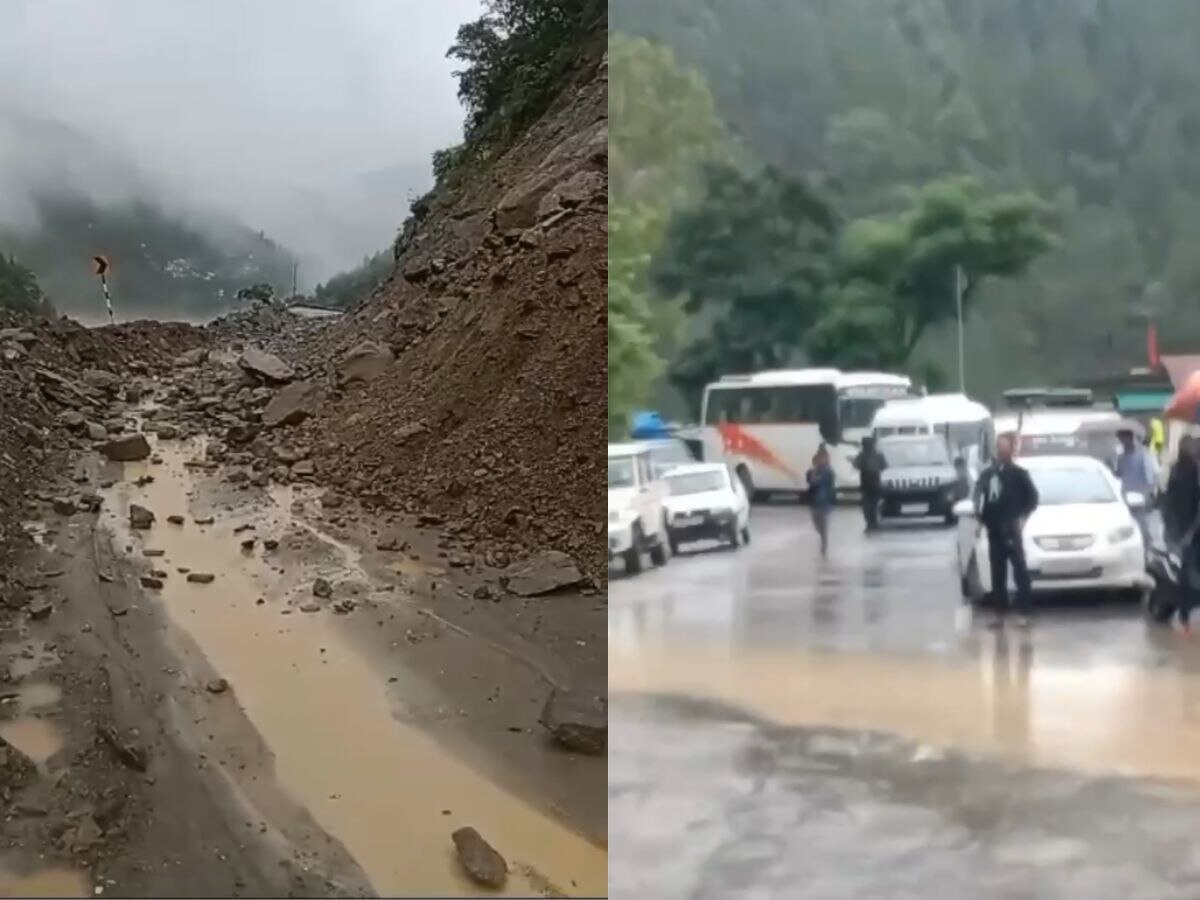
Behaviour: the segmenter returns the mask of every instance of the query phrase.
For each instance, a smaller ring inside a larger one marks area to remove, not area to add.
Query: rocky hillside
[[[416,209],[396,245],[397,271],[345,320],[287,352],[315,389],[304,401],[311,414],[288,439],[311,448],[318,477],[355,494],[432,512],[481,538],[527,548],[568,551],[597,579],[604,574],[601,450],[606,438],[607,57],[600,37],[581,57],[577,72],[546,115],[496,160],[455,174]]]

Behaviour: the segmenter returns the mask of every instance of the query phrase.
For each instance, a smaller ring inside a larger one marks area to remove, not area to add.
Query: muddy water
[[[21,876],[9,873],[0,867],[0,897],[57,898],[76,898],[91,897],[93,893],[88,884],[88,880],[82,873],[66,869],[48,869]]]
[[[57,726],[52,722],[45,719],[28,716],[23,716],[18,718],[0,722],[0,737],[38,765],[43,766],[63,747],[63,737]]]
[[[510,862],[509,895],[530,895],[539,875],[570,895],[604,895],[607,887],[607,854],[547,815],[452,759],[427,734],[397,721],[385,691],[386,677],[345,640],[331,611],[303,612],[299,606],[312,603],[312,572],[290,564],[282,574],[271,556],[262,556],[261,538],[282,536],[291,523],[292,495],[285,489],[272,494],[269,503],[238,513],[218,511],[214,526],[195,526],[191,513],[204,513],[211,496],[200,492],[184,462],[197,448],[163,445],[164,465],[127,465],[124,479],[106,497],[106,523],[114,529],[116,549],[151,547],[166,553],[147,562],[169,573],[159,597],[174,621],[198,644],[217,673],[232,685],[227,701],[238,703],[271,749],[280,783],[349,851],[381,894],[461,894],[473,892],[453,857],[450,831],[463,825],[474,825]],[[159,517],[151,531],[130,533],[123,518],[131,501],[148,506]],[[177,567],[215,574],[212,584],[190,584]],[[146,470],[157,480],[141,489],[130,483]],[[248,554],[239,545],[249,533],[261,542]],[[172,513],[188,517],[184,527],[166,523]],[[254,532],[234,533],[237,525],[255,523]],[[521,863],[534,869],[533,877],[519,871]],[[387,673],[396,672],[396,661],[388,660]]]
[[[895,733],[928,744],[993,754],[1017,761],[1109,773],[1171,777],[1200,782],[1200,674],[1180,668],[1148,668],[1111,664],[1071,667],[1038,663],[1036,637],[985,635],[974,659],[761,649],[744,653],[709,645],[639,647],[610,640],[609,677],[613,692],[675,693],[728,703],[780,724],[836,726]]]

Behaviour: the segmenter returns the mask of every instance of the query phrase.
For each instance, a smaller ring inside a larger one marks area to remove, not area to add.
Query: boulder
[[[108,437],[108,430],[103,426],[94,422],[87,422],[85,426],[88,438],[95,441],[105,441]]]
[[[52,500],[52,507],[56,513],[60,515],[69,516],[74,514],[77,510],[76,504],[71,498],[63,497],[59,497]]]
[[[150,445],[145,435],[139,432],[129,434],[114,438],[101,445],[100,450],[108,459],[116,461],[129,461],[145,459],[149,457],[151,453]]]
[[[360,381],[370,381],[385,371],[394,362],[394,356],[390,348],[372,341],[363,341],[348,352],[342,359],[338,366],[339,377],[343,382]]]
[[[205,362],[208,356],[208,350],[204,348],[197,348],[185,352],[176,357],[174,361],[174,366],[180,368],[184,368],[197,366]]]
[[[607,748],[607,708],[603,699],[580,692],[553,690],[548,698],[538,722],[547,729],[558,744],[571,751],[588,755],[603,755]]]
[[[506,568],[502,574],[508,590],[522,596],[537,596],[579,584],[584,577],[571,557],[565,553],[558,551],[545,551],[527,559],[513,564]]]
[[[262,412],[262,424],[268,428],[297,424],[310,416],[315,405],[318,389],[313,383],[303,381],[288,385],[280,390]]]
[[[490,888],[502,888],[505,884],[507,876],[507,865],[505,859],[472,827],[463,827],[452,832],[452,839],[460,862],[467,874],[477,883]]]
[[[122,379],[113,373],[97,369],[85,369],[82,374],[82,380],[90,387],[113,394],[118,392],[122,383]]]
[[[238,361],[238,365],[244,370],[273,383],[287,383],[295,377],[295,373],[293,369],[278,357],[257,348],[251,347],[244,351]]]

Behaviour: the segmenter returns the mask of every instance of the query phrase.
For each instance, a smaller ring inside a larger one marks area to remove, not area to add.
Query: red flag
[[[1147,347],[1149,366],[1156,369],[1161,363],[1159,352],[1157,330],[1154,322],[1149,322],[1147,332]]]

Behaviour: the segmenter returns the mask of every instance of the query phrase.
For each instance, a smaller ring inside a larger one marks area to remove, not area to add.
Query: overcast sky
[[[320,268],[331,268],[386,245],[408,211],[405,198],[356,188],[358,176],[387,167],[408,166],[428,188],[430,153],[460,140],[463,116],[451,72],[458,64],[444,57],[459,25],[481,15],[479,0],[5,0],[0,38],[0,106],[57,118],[123,155],[184,198],[216,204],[305,254],[321,256]],[[17,202],[0,171],[0,207]]]

